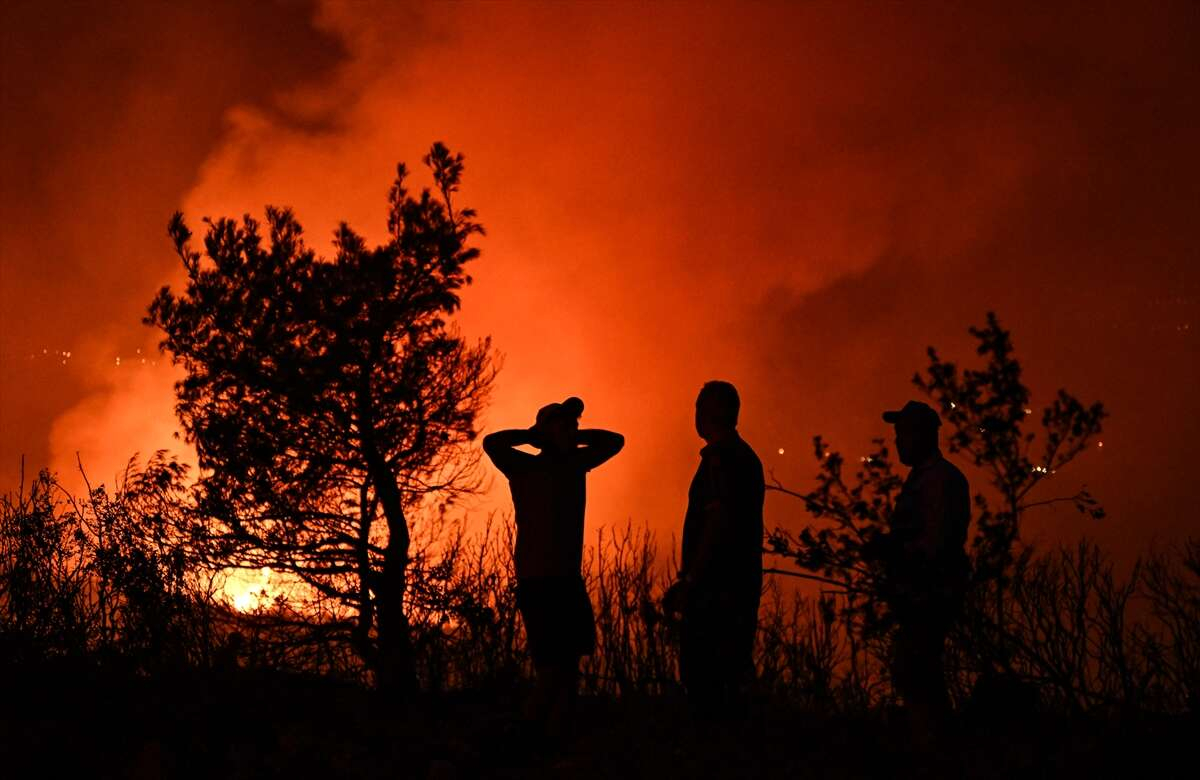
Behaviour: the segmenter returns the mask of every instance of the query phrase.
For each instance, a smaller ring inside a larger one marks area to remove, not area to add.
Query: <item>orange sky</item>
[[[14,486],[19,458],[68,470],[77,453],[104,480],[133,452],[172,446],[171,373],[139,319],[158,285],[179,280],[164,225],[176,207],[191,216],[256,213],[267,203],[293,206],[318,247],[342,218],[377,241],[383,234],[386,190],[396,161],[414,163],[435,138],[468,155],[464,193],[489,231],[461,319],[469,335],[490,334],[506,359],[485,427],[528,425],[538,405],[576,393],[588,403],[583,424],[615,428],[629,439],[625,453],[590,479],[589,526],[643,520],[665,535],[677,530],[699,443],[690,427],[694,391],[708,378],[730,379],[743,391],[743,433],[781,480],[803,487],[812,471],[809,438],[822,432],[850,456],[887,431],[877,413],[916,394],[908,382],[930,343],[966,360],[972,355],[965,329],[993,308],[1012,329],[1039,407],[1059,385],[1112,408],[1103,448],[1058,476],[1066,492],[1086,481],[1112,513],[1101,525],[1050,511],[1030,521],[1064,539],[1086,531],[1124,552],[1199,529],[1188,481],[1197,425],[1200,282],[1194,224],[1200,201],[1198,10],[1192,3],[1015,10],[869,4],[454,4],[429,7],[360,3],[256,4],[5,5],[4,16],[2,306],[0,401],[0,476]],[[798,506],[773,495],[767,522],[795,524]],[[503,489],[478,511],[506,499]]]

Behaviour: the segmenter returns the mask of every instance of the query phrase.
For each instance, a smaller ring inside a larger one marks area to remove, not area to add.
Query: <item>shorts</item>
[[[582,576],[549,576],[518,579],[517,587],[517,606],[521,613],[527,636],[527,645],[534,664],[540,666],[562,663],[577,663],[580,657],[593,654],[596,642],[594,613]]]

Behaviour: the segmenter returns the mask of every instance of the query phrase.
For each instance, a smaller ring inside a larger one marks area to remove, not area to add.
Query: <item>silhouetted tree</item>
[[[768,571],[813,580],[834,588],[831,595],[841,596],[840,616],[848,629],[848,691],[869,695],[874,669],[864,667],[868,659],[875,659],[877,670],[886,656],[886,633],[894,625],[888,606],[888,585],[882,564],[864,552],[884,533],[903,481],[895,472],[890,451],[883,439],[875,439],[870,453],[859,458],[857,468],[848,475],[845,460],[818,436],[814,438],[814,452],[819,465],[816,489],[803,493],[793,491],[776,482],[767,487],[803,500],[807,513],[825,523],[821,528],[807,526],[795,535],[779,527],[768,533],[767,551],[788,558],[801,572],[788,568]],[[866,699],[856,702],[863,706],[873,703]],[[824,610],[832,610],[832,604],[825,602]]]
[[[1098,501],[1083,487],[1069,495],[1030,501],[1031,492],[1077,457],[1100,430],[1107,413],[1100,402],[1086,405],[1061,388],[1039,417],[1042,437],[1041,453],[1033,453],[1039,433],[1028,425],[1030,392],[1022,382],[1020,365],[1014,356],[1010,333],[1001,327],[994,313],[989,313],[985,327],[969,329],[979,342],[977,353],[988,360],[982,369],[959,370],[955,363],[941,360],[933,346],[928,349],[929,363],[925,375],[916,373],[912,381],[936,403],[950,432],[947,442],[950,453],[963,453],[986,475],[998,498],[994,505],[982,494],[976,495],[976,535],[973,542],[977,577],[1003,580],[1017,562],[1013,555],[1029,552],[1017,549],[1023,512],[1034,507],[1066,502],[1098,519],[1105,515]]]
[[[202,581],[189,577],[174,533],[185,510],[185,467],[160,450],[142,465],[132,458],[114,488],[88,485],[87,496],[72,495],[50,472],[43,470],[28,488],[0,498],[0,649],[0,663],[36,663],[48,658],[95,655],[106,658],[120,657],[143,671],[200,660],[205,643],[207,595],[200,587]]]
[[[76,518],[65,516],[56,492],[57,484],[51,473],[43,469],[27,488],[23,483],[15,494],[5,495],[0,507],[0,655],[6,663],[25,663],[57,655],[82,655],[94,645],[96,610],[92,599],[86,536]]]
[[[203,260],[180,213],[172,219],[169,230],[188,277],[186,291],[177,295],[165,286],[152,302],[146,322],[164,330],[161,346],[188,374],[176,385],[178,414],[189,441],[196,445],[201,473],[196,492],[201,546],[225,564],[266,567],[298,577],[327,603],[336,619],[322,628],[343,627],[381,684],[412,685],[414,665],[405,607],[412,515],[432,501],[446,502],[477,485],[474,420],[485,402],[495,370],[489,342],[468,344],[446,319],[460,307],[460,290],[471,281],[464,266],[479,255],[468,239],[482,230],[472,209],[455,209],[451,200],[461,181],[463,159],[436,142],[425,159],[437,188],[409,196],[403,163],[389,192],[388,241],[372,249],[343,222],[335,234],[336,256],[324,261],[303,243],[302,229],[289,210],[267,207],[268,243],[254,218],[208,220]]]
[[[1101,403],[1086,405],[1061,388],[1040,415],[1041,451],[1034,455],[1039,432],[1031,428],[1030,390],[1022,383],[1021,366],[1014,356],[1010,333],[1001,327],[994,313],[988,313],[986,326],[968,329],[979,342],[977,353],[987,360],[982,368],[960,370],[955,363],[942,360],[933,346],[927,349],[930,362],[924,374],[916,373],[912,382],[937,404],[944,424],[943,439],[950,453],[963,453],[988,478],[993,494],[976,493],[972,547],[974,617],[985,621],[974,635],[986,637],[998,665],[1005,666],[1005,583],[1028,563],[1033,549],[1020,543],[1020,525],[1026,510],[1062,502],[1100,519],[1104,510],[1085,487],[1065,495],[1033,500],[1031,492],[1077,457],[1100,430],[1106,413]],[[844,474],[845,461],[818,437],[815,442],[820,469],[815,490],[800,494],[777,483],[771,487],[802,499],[809,514],[832,522],[822,529],[805,528],[796,535],[779,528],[768,536],[768,550],[786,557],[813,578],[838,587],[846,594],[846,614],[869,642],[891,625],[887,604],[889,586],[879,565],[870,563],[862,551],[884,530],[902,481],[896,474],[883,439],[876,440],[873,452],[863,457],[852,479]]]
[[[1162,629],[1158,632],[1139,630],[1137,637],[1140,654],[1161,664],[1163,678],[1154,691],[1174,700],[1173,704],[1194,714],[1200,714],[1200,538],[1189,537],[1170,551],[1157,551],[1151,555],[1142,571],[1142,593]]]
[[[186,467],[161,449],[141,465],[132,457],[114,489],[88,484],[88,496],[84,501],[70,496],[68,517],[76,516],[86,545],[99,611],[99,630],[101,641],[140,661],[143,667],[187,662],[192,607],[199,595],[189,581],[185,555],[178,545],[177,530],[186,511]]]

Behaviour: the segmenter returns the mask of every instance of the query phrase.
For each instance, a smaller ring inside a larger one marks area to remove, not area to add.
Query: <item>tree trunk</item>
[[[388,514],[389,539],[384,558],[384,569],[378,610],[379,620],[379,687],[407,697],[416,690],[415,660],[413,656],[409,624],[404,609],[407,581],[409,539],[406,520],[400,511],[398,521]]]
[[[389,537],[385,550],[383,571],[377,596],[378,630],[378,659],[377,670],[379,687],[407,695],[416,689],[415,661],[413,656],[409,626],[404,607],[407,585],[410,537],[401,497],[395,478],[378,452],[371,448],[368,454],[373,483],[387,522]]]
[[[377,593],[378,645],[376,670],[378,687],[407,697],[416,690],[416,672],[408,621],[404,609],[409,558],[410,536],[403,505],[403,498],[393,473],[375,440],[373,403],[369,379],[365,379],[359,392],[357,402],[362,449],[375,495],[383,510],[389,533],[388,543],[385,549],[383,570]]]

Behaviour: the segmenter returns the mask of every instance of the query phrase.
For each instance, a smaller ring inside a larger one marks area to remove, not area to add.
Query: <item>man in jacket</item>
[[[701,461],[690,486],[682,540],[682,566],[677,580],[664,599],[664,610],[680,618],[680,675],[696,714],[703,719],[732,714],[742,686],[754,676],[753,656],[762,583],[763,502],[765,490],[762,463],[736,430],[741,401],[732,383],[713,380],[705,384],[696,399],[695,428],[706,444],[700,452]]]

